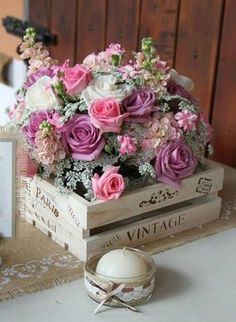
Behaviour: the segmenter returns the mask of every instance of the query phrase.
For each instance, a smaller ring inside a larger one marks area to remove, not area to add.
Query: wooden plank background
[[[72,63],[81,62],[85,56],[92,52],[102,51],[110,43],[120,42],[128,51],[138,50],[142,38],[146,36],[152,36],[157,49],[161,57],[180,72],[192,78],[195,84],[194,95],[198,98],[202,111],[214,126],[214,133],[215,159],[236,167],[236,100],[234,96],[236,89],[236,48],[235,41],[236,19],[236,0],[29,0],[29,18],[32,23],[50,28],[58,37],[58,44],[51,49],[52,54],[62,62],[65,58],[70,58]]]

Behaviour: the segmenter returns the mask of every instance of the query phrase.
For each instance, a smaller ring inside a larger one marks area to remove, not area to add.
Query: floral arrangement
[[[75,191],[90,201],[97,199],[106,200],[118,199],[125,189],[130,189],[135,183],[149,179],[179,187],[182,179],[193,174],[204,166],[206,150],[211,151],[212,149],[209,143],[211,132],[209,125],[200,113],[198,103],[190,94],[193,84],[189,78],[179,75],[157,56],[151,37],[143,39],[140,52],[134,53],[134,59],[125,63],[125,50],[118,44],[111,44],[105,51],[87,56],[82,63],[71,67],[68,60],[61,64],[51,58],[46,48],[40,43],[35,42],[36,34],[33,28],[28,28],[20,48],[22,58],[28,61],[27,80],[16,94],[16,104],[8,110],[9,117],[19,128],[27,142],[30,157],[33,161],[30,173],[37,173],[45,178],[54,177],[56,185],[61,192]]]

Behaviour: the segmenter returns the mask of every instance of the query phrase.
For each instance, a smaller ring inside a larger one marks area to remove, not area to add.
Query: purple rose
[[[129,112],[129,116],[124,120],[126,121],[130,121],[138,123],[144,123],[149,121],[150,120],[150,116],[154,106],[155,100],[155,95],[152,90],[146,89],[141,89],[139,90],[134,92],[123,101],[123,106],[125,110],[125,112]]]
[[[167,91],[172,95],[177,95],[187,99],[193,103],[194,103],[198,102],[193,97],[183,86],[179,84],[172,80],[168,82],[167,87]]]
[[[73,160],[91,161],[98,158],[105,145],[105,141],[100,129],[98,129],[92,124],[88,115],[80,114],[75,114],[67,123],[62,131],[62,143],[65,148],[67,153],[72,155]]]
[[[192,175],[197,163],[189,146],[185,144],[181,139],[177,141],[171,142],[158,152],[156,158],[155,164],[156,176],[158,181],[162,182],[166,184],[172,185],[178,188],[180,184],[181,179],[186,177]]]
[[[26,137],[28,142],[33,145],[35,144],[35,138],[36,134],[39,130],[39,127],[42,122],[48,120],[52,117],[52,113],[49,112],[45,110],[39,110],[41,111],[36,111],[31,114],[27,125],[22,128],[22,130]]]
[[[51,78],[53,74],[53,70],[50,69],[46,67],[41,67],[43,68],[40,68],[34,73],[30,75],[29,76],[26,81],[23,85],[24,88],[27,89],[32,85],[40,78],[43,76],[47,76]]]

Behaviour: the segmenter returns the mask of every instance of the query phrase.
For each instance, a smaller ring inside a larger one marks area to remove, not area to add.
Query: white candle
[[[96,273],[102,275],[102,278],[115,282],[119,282],[126,281],[133,282],[137,280],[142,276],[145,276],[147,273],[147,266],[145,262],[143,257],[137,253],[131,250],[125,248],[123,249],[119,249],[113,250],[105,254],[98,262],[96,269]]]

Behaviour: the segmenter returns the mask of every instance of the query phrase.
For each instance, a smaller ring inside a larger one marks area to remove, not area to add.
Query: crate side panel
[[[50,212],[52,216],[57,217],[61,217],[71,225],[76,228],[86,228],[87,224],[87,208],[85,204],[83,204],[74,197],[74,195],[77,197],[74,193],[69,195],[63,195],[58,192],[56,187],[50,183],[44,180],[37,178],[37,177],[30,181],[28,187],[28,192],[34,205],[45,209]]]
[[[64,248],[66,248],[73,254],[83,260],[86,258],[87,251],[87,244],[84,239],[75,235],[69,231],[65,230],[64,227],[60,227],[52,224],[48,225],[39,220],[38,217],[32,209],[28,208],[27,208],[25,216],[25,219],[30,223],[35,225],[40,231],[46,235],[51,237],[55,242]]]
[[[214,193],[222,189],[223,181],[223,168],[215,166],[207,170],[200,172],[190,177],[183,180],[179,189],[163,184],[152,185],[124,195],[120,199],[106,202],[96,202],[88,206],[88,217],[87,225],[89,229],[92,228],[104,225],[124,219],[147,212],[157,209],[160,209],[164,207],[184,201]]]
[[[221,205],[221,199],[217,197],[211,196],[213,197],[201,198],[191,205],[176,210],[166,214],[163,216],[158,216],[139,221],[139,222],[108,232],[96,235],[86,239],[87,243],[88,255],[92,252],[96,251],[100,249],[124,246],[138,246],[146,243],[155,240],[174,234],[214,220],[219,217]]]

